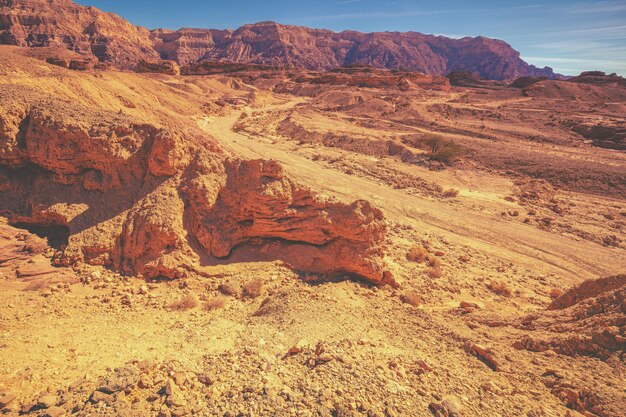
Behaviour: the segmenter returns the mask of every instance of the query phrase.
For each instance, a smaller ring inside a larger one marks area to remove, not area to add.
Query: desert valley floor
[[[356,66],[328,72],[267,69],[253,66],[196,68],[196,75],[124,72],[105,67],[79,71],[44,62],[40,51],[4,46],[0,48],[0,210],[0,415],[215,416],[622,416],[626,405],[626,253],[626,86],[597,75],[570,81],[533,80],[523,87],[471,79],[450,84],[447,79]],[[310,256],[319,262],[305,269]]]

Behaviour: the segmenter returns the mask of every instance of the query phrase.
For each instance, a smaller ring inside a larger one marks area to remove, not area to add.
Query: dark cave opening
[[[58,249],[64,247],[68,244],[70,233],[69,227],[65,225],[38,223],[15,223],[11,225],[16,228],[23,229],[42,238],[47,239],[49,246]]]

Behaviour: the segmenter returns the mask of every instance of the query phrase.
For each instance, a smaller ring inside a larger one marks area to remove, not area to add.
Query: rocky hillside
[[[36,47],[48,46],[65,48],[89,56],[95,56],[99,61],[112,63],[121,67],[132,67],[141,59],[158,59],[158,54],[154,51],[149,30],[135,26],[118,16],[110,13],[105,13],[95,8],[79,6],[68,0],[0,0],[0,44]]]
[[[53,77],[64,70],[22,56],[12,48],[2,47],[0,77],[14,77],[13,64],[32,69],[27,80],[40,77],[30,85],[6,85],[0,92],[0,190],[0,209],[11,224],[38,232],[58,246],[53,263],[57,265],[93,264],[147,277],[182,278],[192,271],[201,272],[203,266],[228,261],[280,260],[298,272],[354,276],[379,284],[390,280],[382,261],[386,228],[382,213],[365,200],[346,204],[316,193],[292,180],[277,162],[262,160],[228,159],[213,138],[185,127],[174,114],[154,104],[153,116],[135,116],[84,103],[80,105],[50,93]],[[73,91],[87,98],[94,89],[93,85],[83,87],[75,85]],[[146,81],[134,74],[123,74],[131,77],[128,83],[136,89]],[[106,95],[111,90],[110,81],[98,85],[95,89]],[[180,95],[166,89],[160,93],[161,100]],[[134,110],[139,106],[125,98],[123,108]],[[154,119],[161,119],[168,128],[153,124]]]
[[[403,33],[397,32],[364,33],[353,31],[336,32],[267,22],[246,25],[236,30],[184,29],[173,31],[159,29],[152,31],[132,25],[118,16],[90,7],[79,6],[68,0],[0,0],[0,43],[24,46],[62,46],[68,49],[97,57],[100,61],[109,62],[121,68],[131,68],[140,60],[155,60],[161,58],[184,64],[209,61],[224,61],[312,69],[328,69],[355,64],[365,64],[383,68],[400,68],[416,70],[431,75],[444,75],[450,72],[463,70],[477,72],[481,77],[499,80],[516,78],[522,76],[556,76],[550,68],[539,69],[523,61],[517,51],[503,41],[483,37],[455,39],[412,32]]]
[[[274,22],[263,22],[244,26],[234,31],[183,29],[174,32],[154,31],[152,35],[163,42],[156,47],[164,57],[186,63],[209,60],[220,60],[312,69],[327,69],[356,64],[365,64],[382,68],[402,68],[415,70],[433,75],[444,75],[452,71],[467,70],[477,72],[483,77],[493,79],[510,79],[525,75],[554,77],[554,73],[549,68],[539,69],[525,63],[511,46],[502,41],[482,37],[455,39],[412,32],[405,33],[395,32],[365,33],[350,31],[336,33],[331,31],[279,24]]]

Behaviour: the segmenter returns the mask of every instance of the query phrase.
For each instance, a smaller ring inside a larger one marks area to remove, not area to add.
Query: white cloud
[[[466,38],[464,37],[469,37],[472,35],[462,34],[443,33],[437,33],[432,35],[437,36],[441,36],[449,38],[457,39]]]
[[[598,1],[600,2],[586,3],[582,3],[574,4],[566,9],[566,12],[572,14],[579,14],[602,13],[613,13],[626,12],[626,1]]]
[[[586,70],[603,69],[607,72],[615,72],[622,74],[626,74],[626,63],[622,60],[594,58],[576,58],[560,57],[538,56],[525,56],[521,58],[530,63],[539,66],[552,66],[557,72],[569,74],[575,74]]]
[[[422,10],[405,10],[407,11],[387,12],[372,12],[350,13],[329,15],[305,17],[300,19],[305,21],[314,20],[323,20],[327,19],[334,20],[357,19],[367,19],[390,18],[420,16],[435,15],[439,14],[452,13],[452,11],[440,10],[432,10],[428,11]]]

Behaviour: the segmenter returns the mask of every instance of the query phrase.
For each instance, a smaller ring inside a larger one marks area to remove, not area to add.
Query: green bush
[[[438,135],[429,135],[424,138],[429,152],[429,156],[431,160],[448,164],[452,162],[462,155],[463,151],[461,147],[451,140],[447,140]]]

